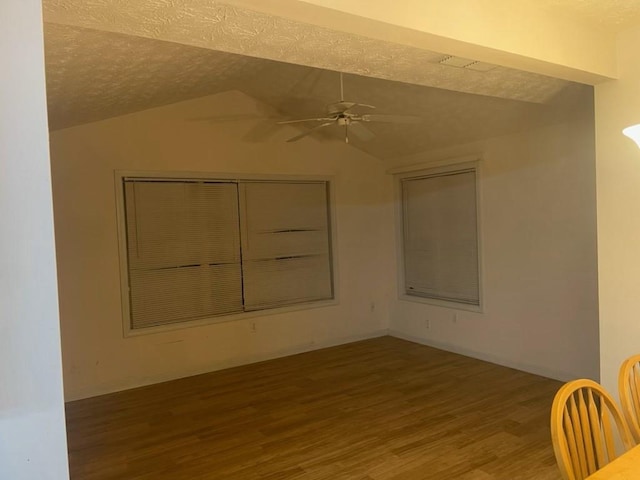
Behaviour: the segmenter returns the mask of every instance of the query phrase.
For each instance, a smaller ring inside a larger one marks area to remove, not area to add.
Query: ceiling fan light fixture
[[[640,148],[640,124],[636,124],[625,128],[622,131],[623,134],[635,142],[638,147]]]

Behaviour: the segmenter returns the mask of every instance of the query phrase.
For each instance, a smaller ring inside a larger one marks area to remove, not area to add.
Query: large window
[[[405,176],[400,180],[401,193],[404,282],[404,294],[445,303],[480,307],[476,175],[475,167],[464,168],[427,171],[419,175]]]
[[[123,248],[126,257],[123,262],[124,310],[128,328],[132,330],[259,310],[333,299],[333,290],[328,181],[238,181],[189,179],[147,178],[126,176],[121,178],[123,195]]]

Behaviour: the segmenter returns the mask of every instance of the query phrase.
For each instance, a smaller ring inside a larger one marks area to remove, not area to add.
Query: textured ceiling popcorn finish
[[[257,78],[264,67],[272,62],[166,42],[87,29],[45,23],[45,43],[49,121],[51,129],[57,129],[125,114],[175,102],[235,89],[244,78]]]
[[[229,111],[210,111],[208,116],[189,119],[215,128],[222,123],[234,122],[247,127],[245,141],[269,141],[279,127],[274,123],[280,119],[315,117],[325,112],[326,105],[340,99],[339,77],[336,72],[254,58],[132,36],[65,26],[47,24],[45,30],[47,41],[47,86],[51,129],[56,129],[121,115],[201,96],[239,90],[265,105],[261,112]],[[569,110],[563,106],[579,104],[589,95],[589,88],[576,85],[566,89],[547,105],[451,91],[355,75],[344,75],[345,97],[351,101],[376,104],[378,113],[399,113],[420,116],[424,121],[415,125],[371,124],[366,125],[377,135],[371,142],[362,142],[352,136],[349,144],[379,158],[407,155],[428,149],[467,142],[563,120]],[[344,129],[328,128],[318,137],[343,141]],[[50,49],[51,43],[67,47]]]
[[[417,115],[424,119],[417,125],[367,124],[377,137],[365,143],[351,136],[349,144],[382,159],[463,143],[561,121],[591,103],[591,89],[578,84],[496,66],[491,71],[481,72],[437,64],[444,54],[302,24],[206,0],[44,0],[45,44],[48,103],[51,129],[58,129],[213,94],[238,90],[264,104],[259,115],[229,111],[212,113],[206,120],[212,124],[237,120],[249,127],[265,122],[273,133],[276,119],[314,117],[324,113],[326,105],[339,100],[339,70],[350,74],[345,76],[345,98],[378,106],[377,113]],[[344,129],[325,128],[319,138],[344,140]]]
[[[296,64],[464,92],[532,102],[544,103],[564,88],[569,82],[540,75],[500,67],[484,72],[457,69],[436,63],[444,52],[440,53],[335,31],[206,0],[144,0],[140,1],[108,0],[48,0],[43,3],[45,20],[50,22],[113,32]],[[50,49],[58,48],[54,43],[48,41]]]

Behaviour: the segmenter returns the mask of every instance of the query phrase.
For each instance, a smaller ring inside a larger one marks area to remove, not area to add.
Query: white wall
[[[61,480],[68,477],[62,386],[51,192],[48,150],[42,37],[41,6],[39,1],[5,1],[0,3],[0,135],[0,217],[2,224],[0,239],[0,478],[10,480]]]
[[[531,372],[559,379],[582,377],[598,378],[598,323],[593,113],[589,98],[579,121],[551,126],[526,133],[501,137],[398,161],[395,166],[475,154],[481,154],[481,227],[484,299],[483,313],[437,307],[408,301],[396,301],[392,306],[391,333],[399,336]]]
[[[70,400],[128,388],[387,333],[388,303],[392,290],[387,279],[394,275],[392,254],[393,248],[391,182],[380,161],[338,142],[319,142],[312,137],[289,145],[283,140],[300,132],[290,127],[279,129],[269,141],[258,143],[244,141],[244,135],[256,125],[254,121],[209,123],[192,119],[205,116],[256,112],[262,109],[252,100],[237,92],[230,92],[55,132],[51,136],[51,147],[66,398]],[[255,317],[256,333],[252,333],[248,320],[235,321],[141,336],[123,338],[121,312],[114,170],[186,171],[219,173],[335,175],[339,305]]]
[[[640,216],[637,212],[640,201],[640,152],[633,142],[622,135],[621,130],[628,125],[640,123],[640,66],[638,62],[638,45],[640,41],[640,27],[620,34],[618,41],[619,80],[596,86],[595,90],[596,126],[596,160],[597,170],[599,285],[600,315],[600,341],[602,384],[614,393],[617,389],[617,371],[623,359],[640,351]]]
[[[298,132],[290,128],[278,130],[266,143],[247,142],[245,136],[256,122],[205,122],[192,119],[207,116],[264,111],[264,107],[238,92],[229,92],[52,133],[51,142],[66,398],[72,400],[386,333],[389,326],[395,335],[559,379],[599,376],[593,109],[589,98],[575,120],[532,131],[384,163],[338,142],[319,142],[313,138],[289,145],[282,140]],[[336,196],[339,305],[298,311],[123,339],[121,316],[114,170],[192,171],[218,173],[335,175]],[[388,167],[479,153],[482,157],[482,242],[485,308],[480,314],[397,300],[393,188],[392,178],[384,173]]]

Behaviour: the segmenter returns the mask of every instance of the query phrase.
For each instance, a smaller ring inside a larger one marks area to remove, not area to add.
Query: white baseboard
[[[259,362],[298,354],[379,337],[388,335],[388,329],[382,329],[361,334],[331,339],[321,342],[314,341],[289,347],[281,350],[227,359],[210,366],[206,369],[189,371],[181,374],[171,373],[164,375],[158,375],[146,377],[135,382],[130,381],[116,384],[107,384],[93,385],[87,388],[81,388],[65,391],[65,401],[69,402],[117,392],[178,379],[212,372]]]
[[[390,329],[387,335],[431,347],[481,360],[548,378],[565,382],[577,378],[577,375],[564,371],[542,367],[514,361],[501,357],[460,347],[453,345],[428,339],[422,338],[407,334],[398,330]]]
[[[517,362],[497,356],[415,336],[393,329],[380,329],[375,331],[362,334],[331,339],[321,342],[311,342],[297,345],[276,351],[228,359],[211,366],[207,369],[199,371],[191,371],[180,375],[175,373],[145,378],[139,382],[123,384],[95,385],[85,389],[78,389],[66,392],[65,399],[68,402],[154,384],[250,364],[355,342],[388,335],[394,337],[415,343],[466,356],[537,375],[561,381],[568,381],[576,378],[575,374],[568,372]]]

